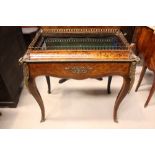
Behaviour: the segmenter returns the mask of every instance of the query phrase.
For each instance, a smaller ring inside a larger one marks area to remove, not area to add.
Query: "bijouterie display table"
[[[27,52],[20,60],[21,63],[23,63],[24,71],[25,83],[31,93],[38,103],[40,107],[41,111],[41,121],[45,121],[45,111],[43,102],[35,83],[35,78],[42,75],[62,78],[69,79],[74,79],[81,80],[89,78],[100,78],[104,76],[108,76],[117,75],[123,77],[123,84],[121,89],[116,99],[114,107],[113,116],[114,121],[117,122],[117,111],[120,104],[133,85],[135,75],[135,71],[136,63],[138,59],[133,53],[133,45],[130,46],[125,38],[118,28],[110,27],[43,27],[36,35],[29,47]]]

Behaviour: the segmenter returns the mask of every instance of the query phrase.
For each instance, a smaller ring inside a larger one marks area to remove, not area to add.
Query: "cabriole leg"
[[[117,112],[120,104],[128,92],[130,88],[130,83],[131,79],[127,77],[123,77],[123,84],[121,89],[119,93],[115,102],[114,108],[113,115],[114,122],[118,122],[117,117]]]
[[[154,73],[154,78],[153,82],[149,95],[145,104],[144,107],[148,107],[147,106],[155,90],[155,71]]]
[[[135,90],[137,92],[139,87],[141,83],[147,68],[145,64],[144,64],[142,69],[138,83]]]
[[[37,102],[38,103],[41,110],[41,122],[45,121],[45,111],[43,102],[39,92],[36,86],[36,83],[34,78],[29,78],[27,82],[27,86],[30,92]]]

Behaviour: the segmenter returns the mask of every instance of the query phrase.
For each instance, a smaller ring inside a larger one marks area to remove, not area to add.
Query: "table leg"
[[[118,122],[117,117],[117,112],[120,104],[128,92],[130,88],[130,83],[131,79],[128,77],[123,77],[123,84],[121,89],[119,93],[115,102],[114,108],[113,115],[114,122]]]
[[[144,64],[142,69],[138,83],[135,90],[137,92],[139,87],[141,83],[147,68],[145,64]]]
[[[48,76],[46,76],[46,78],[48,89],[48,93],[51,94],[51,90],[50,77]]]
[[[144,107],[148,107],[147,106],[151,98],[155,91],[155,71],[154,74],[154,78],[150,92],[146,102],[144,106]]]
[[[111,94],[111,90],[110,87],[112,79],[112,76],[110,76],[108,77],[108,81],[107,90],[108,94]]]
[[[29,78],[27,82],[28,82],[27,85],[28,88],[30,92],[37,102],[38,103],[41,110],[41,122],[45,121],[45,111],[43,102],[40,94],[36,86],[35,78]]]

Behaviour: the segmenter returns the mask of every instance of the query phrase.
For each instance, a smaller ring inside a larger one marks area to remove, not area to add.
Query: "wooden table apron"
[[[113,118],[115,122],[119,122],[117,120],[117,112],[120,104],[133,85],[134,77],[135,72],[136,62],[132,61],[118,61],[116,62],[24,62],[24,71],[25,83],[28,88],[30,92],[36,100],[40,107],[41,111],[41,122],[46,120],[45,119],[45,110],[44,106],[43,101],[38,90],[36,86],[35,79],[37,76],[41,76],[43,75],[56,77],[63,78],[70,78],[80,80],[90,78],[97,78],[105,76],[113,75],[117,75],[123,77],[123,83],[119,93],[116,99],[113,112]]]

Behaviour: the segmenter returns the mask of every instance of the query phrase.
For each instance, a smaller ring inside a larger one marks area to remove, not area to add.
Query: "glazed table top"
[[[38,32],[38,33],[31,44],[30,43],[29,49],[25,56],[24,55],[23,61],[27,62],[50,61],[124,61],[122,60],[128,61],[132,60],[131,61],[135,58],[133,55],[132,48],[128,43],[121,32],[117,29],[93,28],[79,29],[75,28],[69,29],[56,29],[53,28],[49,29],[45,29]]]

